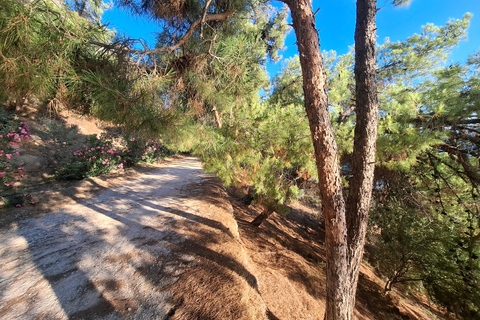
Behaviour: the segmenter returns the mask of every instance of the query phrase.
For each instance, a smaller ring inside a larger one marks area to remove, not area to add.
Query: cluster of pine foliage
[[[53,108],[58,103],[90,113],[105,121],[147,136],[163,136],[173,149],[193,152],[205,162],[206,169],[219,175],[227,186],[249,187],[256,201],[265,207],[264,219],[273,211],[282,212],[286,203],[301,196],[307,182],[317,179],[310,132],[303,104],[302,74],[298,57],[285,61],[284,68],[269,82],[265,67],[268,59],[277,60],[287,30],[287,12],[255,1],[214,1],[214,5],[191,7],[173,1],[147,10],[133,1],[122,2],[136,13],[143,12],[165,22],[155,49],[141,51],[133,47],[134,40],[118,38],[98,21],[103,4],[94,1],[59,3],[48,0],[27,2],[0,0],[0,102],[20,103],[26,97],[34,97]],[[462,19],[450,21],[444,26],[426,25],[422,32],[399,42],[386,41],[377,48],[377,75],[380,118],[373,201],[371,210],[369,238],[375,249],[371,257],[373,263],[387,279],[386,291],[397,283],[407,283],[425,289],[432,299],[465,319],[480,319],[480,118],[480,53],[473,54],[466,64],[447,64],[449,52],[466,36],[470,15],[466,14]],[[355,81],[353,73],[354,53],[338,56],[333,52],[325,52],[330,110],[339,144],[344,186],[348,193],[355,118]],[[186,21],[201,24],[192,33],[179,27]],[[216,9],[237,14],[220,16]],[[175,45],[187,38],[180,49]]]

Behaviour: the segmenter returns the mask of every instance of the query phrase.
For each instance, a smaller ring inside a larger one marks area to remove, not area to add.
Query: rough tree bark
[[[355,131],[354,151],[352,164],[354,173],[350,183],[348,203],[345,203],[338,159],[338,151],[328,110],[328,100],[326,88],[326,79],[311,0],[282,0],[290,7],[293,25],[296,35],[302,71],[305,107],[308,118],[315,152],[325,224],[327,294],[325,320],[349,320],[353,318],[358,277],[362,256],[371,198],[374,168],[378,117],[378,108],[375,78],[375,49],[376,39],[375,30],[376,0],[357,0],[357,20],[355,33],[356,55],[355,71],[356,81],[356,108],[357,120]]]
[[[355,66],[354,70],[356,85],[356,120],[352,166],[353,175],[349,183],[349,191],[347,203],[347,221],[348,253],[349,308],[353,312],[355,304],[355,296],[363,253],[369,213],[371,205],[372,189],[375,165],[375,156],[378,122],[378,108],[376,74],[376,55],[375,51],[376,41],[376,28],[375,19],[377,10],[376,6],[377,0],[357,0],[355,39]]]
[[[338,150],[328,109],[328,100],[326,88],[326,77],[320,50],[318,33],[315,24],[315,18],[310,0],[286,0],[285,3],[290,7],[293,25],[296,35],[303,78],[303,86],[306,112],[309,120],[309,124],[315,153],[325,226],[327,292],[326,303],[326,319],[349,319],[348,311],[347,260],[347,237],[345,211],[345,204],[338,157]]]

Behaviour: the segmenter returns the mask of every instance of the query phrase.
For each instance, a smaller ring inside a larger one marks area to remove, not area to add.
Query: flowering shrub
[[[57,171],[57,178],[61,180],[78,180],[86,177],[90,177],[108,173],[113,169],[120,169],[124,167],[125,163],[120,154],[120,151],[113,146],[111,142],[95,138],[94,140],[89,136],[89,146],[85,146],[81,149],[74,152],[73,154],[74,158],[73,161],[65,164]]]
[[[140,140],[136,138],[127,139],[127,141],[125,150],[128,155],[126,156],[131,162],[135,163],[139,162],[148,163],[154,163],[159,161],[163,159],[172,154],[172,152],[165,146],[161,140],[159,141],[152,140],[146,141]]]
[[[25,176],[25,170],[23,166],[16,167],[11,164],[10,160],[14,155],[18,155],[19,151],[14,148],[22,144],[22,140],[26,140],[31,138],[29,133],[30,129],[26,122],[21,122],[9,115],[5,116],[3,114],[0,120],[0,191],[14,186],[16,180],[20,179]]]
[[[87,141],[89,145],[73,153],[74,158],[73,161],[64,164],[57,172],[57,178],[61,180],[74,180],[105,174],[114,169],[122,169],[133,165],[139,162],[153,163],[159,161],[172,153],[159,141],[150,140],[152,141],[144,142],[135,138],[130,138],[126,139],[109,134],[110,135],[102,135],[99,139],[95,136],[88,136]]]
[[[156,141],[152,140],[145,143],[144,152],[142,156],[142,161],[146,162],[147,163],[153,163],[158,161],[164,158],[169,155],[170,155],[170,150],[160,141]]]
[[[15,182],[26,176],[25,168],[22,166],[15,166],[11,161],[12,157],[19,154],[18,149],[14,148],[21,145],[23,141],[30,139],[30,129],[26,122],[19,121],[12,113],[1,112],[0,115],[0,193],[5,196],[0,197],[4,207],[12,206],[19,207],[23,207],[28,203],[35,204],[30,194],[26,195],[22,193],[13,193],[6,194],[7,189],[14,190]]]

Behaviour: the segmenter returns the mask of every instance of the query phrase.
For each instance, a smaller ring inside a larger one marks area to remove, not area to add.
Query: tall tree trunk
[[[345,204],[338,157],[338,150],[328,109],[328,99],[326,89],[326,78],[320,48],[318,34],[315,25],[315,17],[313,13],[311,1],[307,0],[286,0],[285,2],[290,7],[293,25],[296,34],[303,79],[303,86],[306,112],[308,117],[315,153],[326,233],[326,258],[327,262],[326,271],[327,283],[326,312],[325,319],[349,319],[348,311],[347,250],[347,237],[345,211]]]
[[[327,260],[326,281],[327,291],[325,320],[349,320],[353,318],[356,291],[370,207],[375,161],[375,154],[378,119],[378,107],[376,87],[375,58],[376,32],[375,22],[376,10],[376,0],[357,0],[357,19],[355,33],[356,61],[355,66],[356,88],[356,107],[357,119],[355,131],[353,162],[353,176],[350,182],[349,196],[346,209],[340,175],[340,168],[338,162],[338,152],[330,117],[328,111],[328,100],[326,90],[326,80],[311,1],[307,0],[283,0],[291,9],[293,26],[296,34],[302,70],[305,105],[310,127],[315,152],[326,233],[326,252]]]
[[[347,203],[347,225],[349,268],[348,272],[349,286],[349,309],[354,310],[355,302],[355,295],[357,287],[359,272],[361,264],[371,202],[375,163],[375,156],[378,122],[378,109],[376,75],[376,57],[375,53],[376,39],[376,26],[375,22],[376,12],[376,0],[357,0],[356,24],[355,33],[355,66],[354,70],[356,83],[356,120],[352,166],[353,175],[349,183],[349,191]]]

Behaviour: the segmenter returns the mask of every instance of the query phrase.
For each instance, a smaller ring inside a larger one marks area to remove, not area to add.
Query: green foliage
[[[448,21],[445,26],[437,26],[430,24],[424,26],[422,34],[415,34],[405,40],[393,43],[387,38],[384,44],[378,48],[377,56],[379,67],[378,71],[381,79],[385,79],[386,83],[391,83],[399,79],[408,80],[407,84],[412,85],[418,83],[418,77],[427,76],[435,69],[442,66],[453,47],[466,38],[466,34],[470,19],[472,15],[468,13],[461,19]]]
[[[285,66],[280,71],[273,79],[273,92],[269,99],[273,104],[278,104],[285,105],[294,104],[299,106],[303,106],[303,83],[300,62],[298,56],[291,58],[284,61]]]
[[[264,68],[267,58],[276,59],[278,50],[283,46],[283,39],[287,31],[286,10],[278,10],[266,5],[259,5],[251,12],[240,13],[222,24],[203,29],[203,39],[198,33],[191,37],[185,46],[183,55],[171,57],[167,62],[167,68],[173,72],[173,79],[171,85],[165,93],[169,107],[178,111],[190,113],[200,122],[206,122],[215,123],[214,112],[218,113],[220,120],[216,125],[221,126],[222,119],[224,114],[247,103],[257,94],[259,89],[268,87],[268,78]]]
[[[405,6],[409,4],[412,0],[393,0],[392,3],[395,6]]]
[[[120,144],[125,146],[121,153],[122,154],[122,158],[126,160],[126,165],[132,165],[137,162],[146,163],[154,163],[159,161],[167,157],[172,155],[173,153],[170,149],[166,147],[162,140],[147,140],[141,139],[134,137],[127,137],[123,139],[125,142],[121,141]]]
[[[14,208],[12,207],[19,208],[24,207],[28,205],[36,205],[35,201],[33,201],[33,198],[31,194],[20,193],[16,193],[16,194],[5,195],[1,196],[0,197],[1,202],[3,202],[3,208]]]
[[[89,98],[91,106],[90,110],[93,115],[106,122],[120,125],[129,132],[136,132],[146,136],[157,136],[166,130],[169,123],[175,115],[165,108],[165,99],[160,94],[167,90],[168,75],[162,75],[153,70],[149,72],[144,69],[133,66],[127,66],[128,70],[123,71],[116,69],[113,64],[112,67],[82,72],[81,79]]]
[[[480,218],[478,152],[480,144],[476,138],[479,128],[477,95],[479,91],[478,72],[474,56],[469,60],[471,64],[442,67],[441,62],[454,43],[445,46],[441,45],[424,56],[437,68],[433,70],[410,71],[391,77],[395,81],[385,83],[388,95],[383,97],[388,113],[382,120],[382,132],[379,140],[381,169],[377,170],[377,182],[383,186],[382,195],[378,197],[372,215],[374,225],[380,228],[382,237],[377,239],[379,266],[391,279],[399,266],[406,266],[398,282],[415,279],[421,282],[433,299],[465,319],[480,319],[479,301],[480,265]],[[465,19],[448,24],[453,30],[438,33],[462,35]],[[425,48],[432,48],[441,43],[440,38],[430,38],[434,44],[423,43]],[[389,175],[382,175],[382,170],[387,173],[386,167],[392,170]],[[402,174],[405,179],[391,178]]]
[[[94,136],[87,139],[89,145],[85,145],[82,150],[78,150],[73,153],[74,159],[71,161],[64,163],[58,170],[56,174],[57,179],[62,180],[79,180],[85,177],[91,177],[105,174],[114,169],[123,168],[126,161],[121,158],[119,150],[113,146],[111,142],[102,139],[98,139]]]
[[[23,166],[13,165],[11,158],[19,154],[18,147],[22,145],[22,142],[31,138],[29,126],[25,122],[21,121],[12,113],[0,110],[0,191],[2,195],[0,199],[3,203],[3,207],[21,207],[27,204],[35,204],[31,195],[16,191],[15,183],[25,177],[27,174]]]
[[[314,162],[308,126],[303,109],[293,105],[285,107],[274,105],[257,103],[249,105],[234,113],[233,120],[227,127],[214,131],[204,128],[204,134],[196,152],[205,161],[206,169],[219,175],[226,185],[245,186],[252,186],[256,196],[261,202],[271,205],[282,204],[300,195],[299,186],[315,172]]]
[[[85,45],[91,40],[104,40],[109,36],[104,29],[94,25],[65,8],[56,5],[48,0],[25,3],[12,0],[0,0],[0,78],[3,84],[0,90],[0,99],[4,101],[8,99],[15,100],[33,94],[40,99],[49,99],[53,97],[61,86],[65,86],[65,78],[74,79],[76,74],[75,67],[78,62],[94,52],[94,48]]]
[[[377,171],[377,182],[380,187],[376,191],[376,201],[371,214],[371,230],[369,238],[375,245],[374,259],[378,268],[387,278],[390,284],[399,283],[421,283],[427,290],[433,300],[466,319],[477,319],[480,315],[479,311],[480,291],[480,248],[479,235],[480,217],[478,196],[479,192],[478,188],[458,177],[452,169],[434,157],[428,156],[420,159],[414,170],[404,171],[392,171],[384,168]]]
[[[57,104],[79,109],[86,113],[90,113],[104,121],[121,125],[127,130],[141,133],[145,136],[157,136],[167,125],[172,117],[165,109],[165,97],[162,93],[168,92],[167,84],[172,73],[168,71],[162,72],[153,67],[139,66],[131,60],[132,56],[125,52],[111,52],[107,50],[99,50],[97,43],[109,43],[113,33],[100,24],[71,11],[65,6],[58,6],[49,0],[32,2],[27,4],[11,0],[0,0],[0,78],[4,84],[0,89],[0,99],[20,102],[23,97],[33,96],[48,103],[53,110]],[[101,6],[100,2],[75,2],[90,10],[94,4]]]
[[[414,280],[420,281],[434,300],[444,305],[450,310],[467,319],[476,319],[480,317],[478,306],[479,302],[480,265],[478,260],[480,240],[479,232],[480,220],[478,152],[480,145],[476,138],[479,128],[477,95],[479,91],[478,74],[474,57],[470,58],[471,65],[453,65],[445,67],[446,58],[455,45],[465,36],[470,15],[466,14],[462,20],[449,21],[445,27],[426,26],[423,33],[393,44],[388,42],[379,48],[379,63],[381,116],[378,143],[376,180],[378,187],[372,213],[373,230],[380,230],[381,237],[376,237],[378,266],[390,280],[400,282]]]
[[[69,3],[78,14],[47,0],[24,3],[11,0],[0,0],[0,99],[14,101],[33,94],[43,101],[55,101],[77,107],[107,122],[119,125],[131,135],[121,138],[111,136],[89,137],[88,144],[63,162],[57,173],[57,179],[75,179],[102,174],[139,162],[153,162],[168,155],[168,150],[162,142],[151,138],[163,135],[170,146],[183,151],[192,150],[202,158],[208,171],[217,173],[226,184],[253,188],[257,201],[280,212],[284,203],[302,196],[306,180],[316,178],[311,137],[303,106],[303,88],[298,58],[289,59],[273,81],[272,95],[261,103],[258,93],[269,88],[265,66],[267,59],[276,60],[287,30],[286,12],[255,1],[236,0],[211,3],[204,13],[206,1],[122,1],[133,10],[149,14],[164,22],[163,32],[158,36],[158,46],[171,46],[184,36],[189,24],[207,14],[235,12],[227,21],[206,21],[196,29],[181,50],[171,53],[151,54],[129,53],[125,46],[133,43],[127,39],[116,39],[109,43],[112,34],[97,22],[103,5],[97,0],[73,1]],[[446,66],[446,57],[465,36],[471,14],[466,14],[462,20],[449,21],[443,28],[427,24],[421,33],[395,43],[386,40],[378,49],[378,80],[380,116],[376,177],[370,238],[376,245],[375,264],[391,283],[420,281],[433,299],[465,318],[479,318],[480,249],[479,156],[480,52],[470,58],[468,64]],[[324,53],[328,84],[329,106],[340,150],[345,186],[348,182],[355,118],[353,52],[337,57],[334,52]],[[28,127],[0,116],[2,123],[0,142],[0,178],[3,185],[13,182],[7,174],[8,143]],[[409,1],[393,1],[395,6]]]

